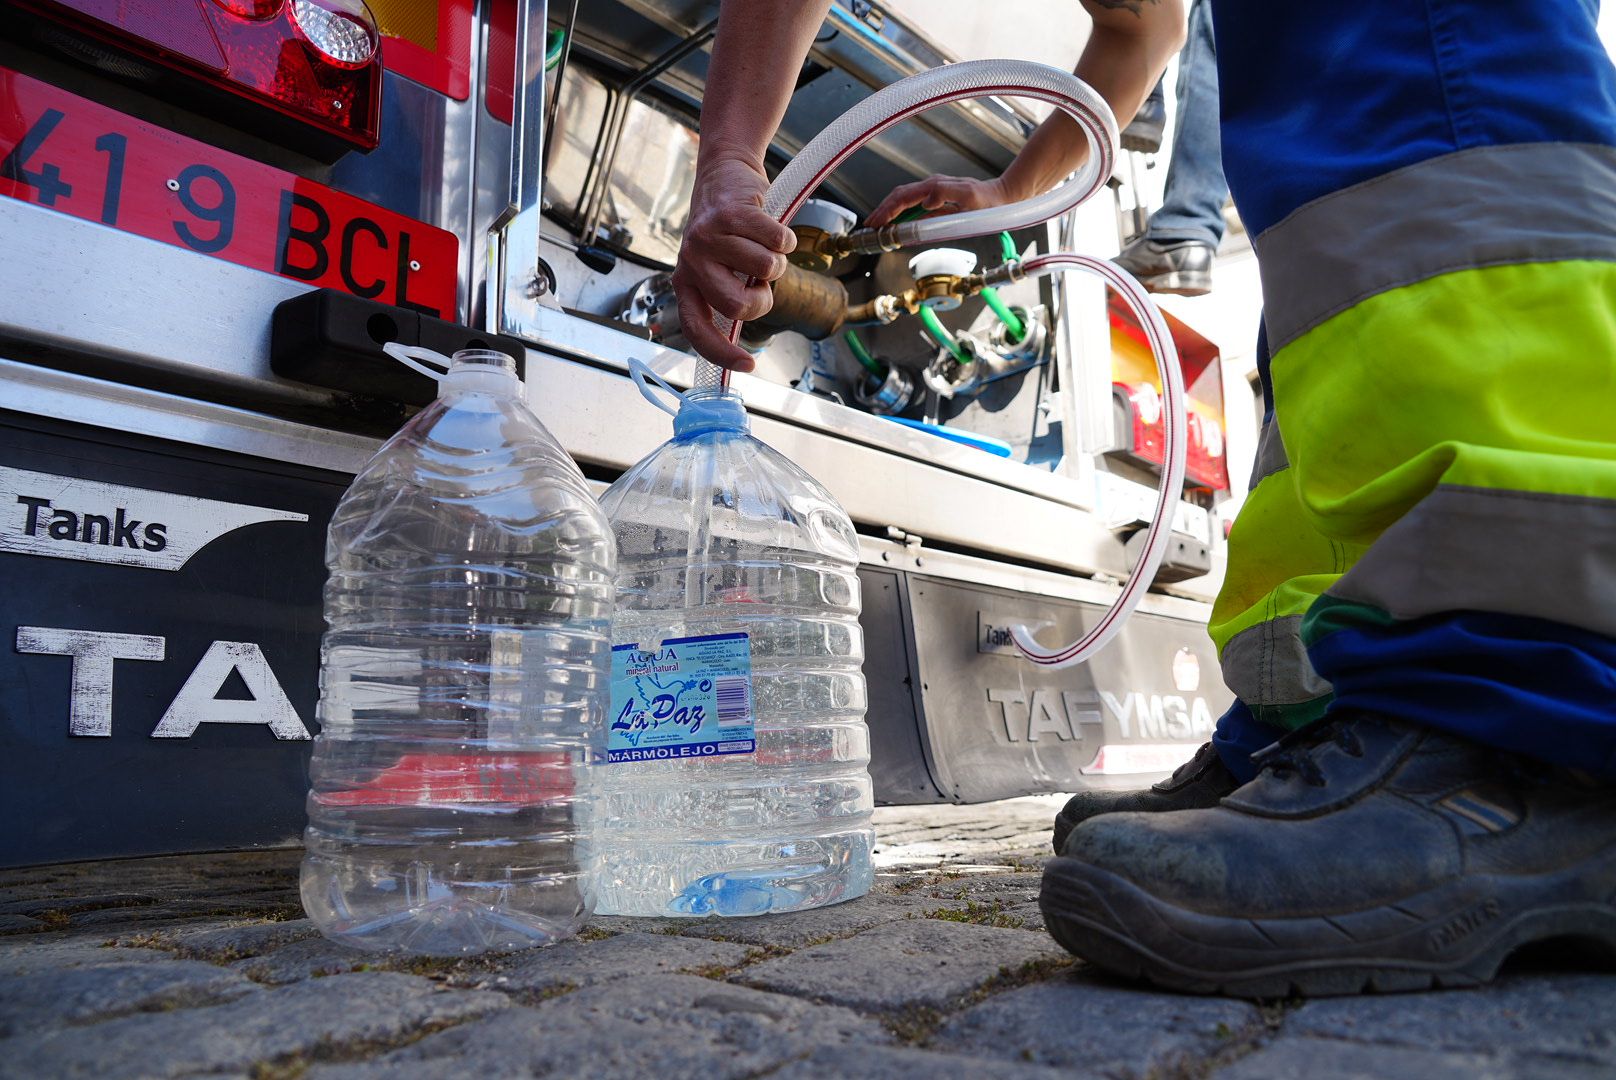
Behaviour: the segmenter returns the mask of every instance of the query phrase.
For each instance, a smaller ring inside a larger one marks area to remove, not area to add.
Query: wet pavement
[[[1484,990],[1256,1004],[1151,991],[1107,979],[1074,960],[1044,934],[1035,898],[1056,799],[1039,797],[984,806],[885,808],[877,812],[879,881],[869,897],[812,912],[734,920],[593,919],[579,940],[540,950],[463,961],[374,957],[327,943],[302,916],[295,887],[299,852],[279,851],[82,864],[0,872],[0,1078],[233,1076],[269,1080],[299,1077],[529,1077],[786,1078],[1083,1077],[1244,1080],[1289,1077],[1550,1078],[1616,1077],[1616,975],[1557,957],[1519,964]]]

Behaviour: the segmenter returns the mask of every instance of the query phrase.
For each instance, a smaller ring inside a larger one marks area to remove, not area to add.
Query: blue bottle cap
[[[694,390],[683,395],[680,407],[674,419],[674,438],[681,439],[712,431],[730,431],[744,433],[749,432],[749,423],[743,401],[738,392],[727,390]]]

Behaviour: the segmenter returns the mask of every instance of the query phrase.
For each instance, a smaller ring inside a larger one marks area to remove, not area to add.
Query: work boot
[[[1162,146],[1166,117],[1165,101],[1160,83],[1140,106],[1134,117],[1120,132],[1120,141],[1123,150],[1147,153],[1157,153]]]
[[[1053,840],[1055,854],[1061,854],[1067,837],[1079,823],[1097,815],[1124,811],[1155,812],[1212,807],[1239,786],[1239,782],[1227,768],[1211,743],[1206,743],[1168,778],[1147,789],[1126,791],[1088,791],[1073,795],[1055,818]]]
[[[1263,772],[1212,808],[1163,813],[1114,813],[1088,819],[1072,831],[1062,855],[1047,864],[1039,900],[1047,925],[1061,945],[1100,968],[1176,990],[1260,998],[1476,985],[1490,980],[1511,951],[1544,939],[1573,939],[1587,955],[1616,960],[1616,788],[1445,735],[1359,713],[1339,720],[1267,757]]]
[[[1159,242],[1143,234],[1124,247],[1112,261],[1135,277],[1148,292],[1194,296],[1206,294],[1212,289],[1211,273],[1215,251],[1211,244],[1197,240],[1174,240]]]

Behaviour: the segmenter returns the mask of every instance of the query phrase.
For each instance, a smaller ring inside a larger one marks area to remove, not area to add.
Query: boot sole
[[[1556,875],[1468,877],[1389,905],[1326,917],[1246,919],[1202,914],[1165,903],[1118,876],[1075,858],[1055,858],[1045,869],[1039,904],[1050,933],[1065,949],[1107,971],[1177,991],[1258,999],[1329,996],[1479,985],[1492,979],[1507,956],[1524,945],[1556,938],[1576,938],[1616,960],[1616,849],[1608,850]]]

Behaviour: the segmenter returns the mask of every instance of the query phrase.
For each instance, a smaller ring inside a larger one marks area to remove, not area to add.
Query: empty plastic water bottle
[[[593,905],[589,762],[603,752],[614,548],[608,525],[577,467],[526,406],[511,358],[494,351],[457,352],[434,402],[397,433],[359,473],[332,517],[328,536],[320,732],[314,744],[301,898],[310,917],[329,938],[364,948],[449,956],[540,944],[573,934]],[[421,351],[389,346],[389,352],[420,358]]]
[[[850,520],[824,488],[789,460],[751,436],[744,407],[732,391],[712,390],[684,394],[672,439],[620,478],[602,497],[618,543],[617,611],[613,623],[613,695],[608,725],[608,763],[600,769],[602,863],[597,911],[626,915],[751,915],[809,908],[861,896],[872,885],[872,795],[859,611],[858,543]]]

